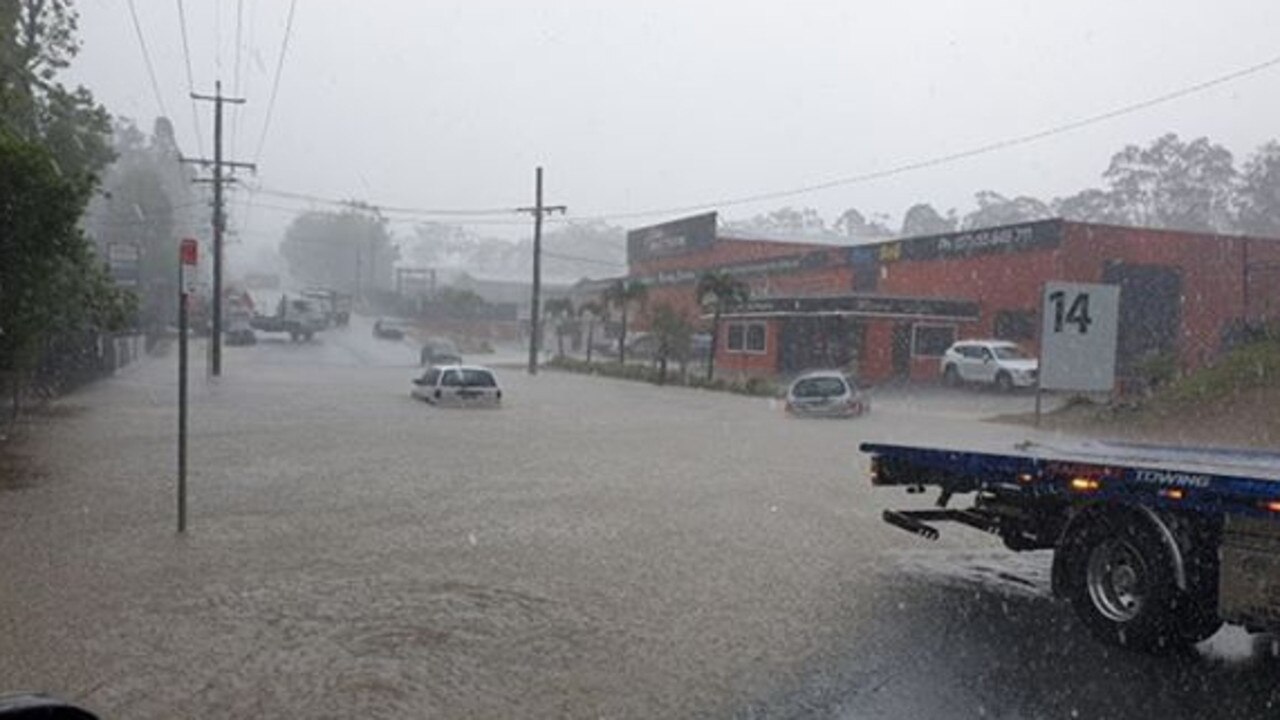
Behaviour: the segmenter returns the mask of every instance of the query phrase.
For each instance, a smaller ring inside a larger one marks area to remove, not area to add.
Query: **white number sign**
[[[1119,307],[1119,287],[1114,285],[1050,282],[1045,286],[1041,312],[1041,332],[1040,385],[1041,389],[1089,392],[1109,392],[1114,388],[1116,347]]]

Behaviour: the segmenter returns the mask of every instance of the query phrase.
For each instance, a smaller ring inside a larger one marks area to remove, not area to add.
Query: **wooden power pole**
[[[536,375],[538,355],[540,347],[541,244],[542,219],[544,215],[558,212],[564,214],[568,208],[563,205],[543,206],[543,167],[536,167],[535,205],[531,207],[518,208],[519,212],[531,213],[534,218],[534,231],[531,306],[530,313],[530,332],[528,370],[529,375]]]

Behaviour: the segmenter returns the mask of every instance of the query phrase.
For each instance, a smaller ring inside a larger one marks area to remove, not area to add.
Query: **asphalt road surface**
[[[21,446],[28,472],[0,487],[0,690],[41,690],[81,703],[107,718],[323,718],[494,717],[1259,718],[1280,716],[1280,666],[1272,641],[1228,629],[1184,657],[1150,658],[1100,646],[1047,591],[1047,554],[1008,554],[994,539],[956,527],[932,544],[882,524],[880,510],[928,501],[869,487],[857,444],[865,439],[1013,442],[1026,434],[975,417],[1024,410],[1031,400],[978,393],[882,392],[870,417],[849,421],[789,420],[768,400],[543,371],[534,379],[514,367],[499,369],[507,400],[500,410],[443,410],[409,399],[416,348],[372,339],[364,321],[308,344],[265,340],[253,348],[227,348],[224,378],[206,379],[201,357],[194,362],[189,533],[175,535],[175,358],[152,359],[60,402]]]

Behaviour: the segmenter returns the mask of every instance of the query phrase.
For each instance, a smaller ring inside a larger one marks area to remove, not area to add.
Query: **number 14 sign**
[[[1039,366],[1040,385],[1041,389],[1086,392],[1111,392],[1115,382],[1115,363],[1119,308],[1119,287],[1112,285],[1055,282],[1045,284],[1041,310],[1041,354]]]

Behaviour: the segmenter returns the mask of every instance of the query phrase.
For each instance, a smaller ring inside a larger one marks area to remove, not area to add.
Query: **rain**
[[[1280,138],[1274,130],[1277,6],[1257,0],[1047,6],[927,2],[861,7],[838,3],[386,3],[6,0],[0,10],[0,716],[83,719],[210,717],[1271,718],[1280,714]]]

